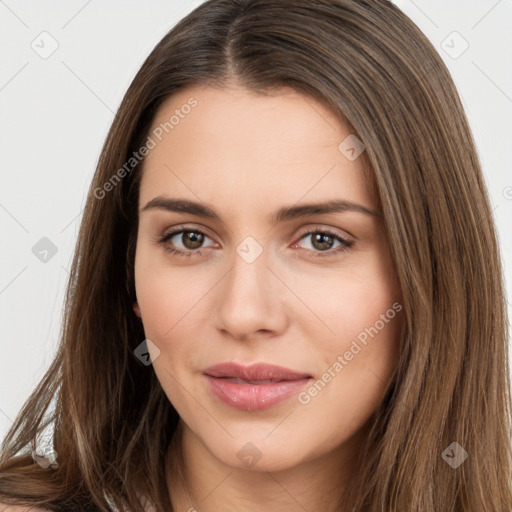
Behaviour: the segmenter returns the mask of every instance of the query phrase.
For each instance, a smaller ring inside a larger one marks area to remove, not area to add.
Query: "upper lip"
[[[281,381],[286,380],[297,380],[311,377],[309,374],[295,371],[284,367],[265,363],[256,363],[248,366],[244,366],[233,362],[224,362],[208,368],[204,370],[204,374],[214,377],[238,378],[250,381],[269,380]]]

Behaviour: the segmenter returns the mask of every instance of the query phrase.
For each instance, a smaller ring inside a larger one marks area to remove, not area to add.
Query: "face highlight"
[[[401,324],[400,295],[378,205],[364,170],[362,157],[351,160],[338,147],[351,133],[328,108],[287,88],[272,96],[257,95],[237,86],[220,90],[196,85],[167,99],[157,113],[152,130],[164,123],[193,96],[198,103],[146,156],[140,190],[139,223],[135,264],[136,312],[140,315],[146,335],[161,351],[152,366],[165,392],[180,415],[188,441],[225,466],[245,469],[244,450],[253,450],[259,460],[250,470],[269,471],[290,468],[325,457],[342,457],[351,441],[368,421],[382,399],[397,362]],[[212,392],[203,371],[222,362],[275,364],[310,376],[309,382],[289,397],[269,407],[248,410],[232,407]]]

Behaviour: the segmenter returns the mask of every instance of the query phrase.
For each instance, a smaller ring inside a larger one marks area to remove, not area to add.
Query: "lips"
[[[224,404],[236,409],[247,411],[256,411],[269,408],[292,397],[307,385],[312,378],[310,374],[294,371],[283,367],[263,363],[259,363],[248,366],[244,366],[231,362],[212,366],[203,372],[208,387],[215,397]]]
[[[231,362],[216,364],[203,372],[211,377],[238,379],[252,383],[278,382],[283,381],[299,380],[311,377],[309,374],[294,371],[284,367],[263,363],[256,363],[249,366],[243,366],[239,364]]]

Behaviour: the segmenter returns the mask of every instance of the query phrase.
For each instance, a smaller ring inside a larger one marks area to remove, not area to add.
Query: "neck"
[[[270,472],[236,468],[225,465],[214,456],[197,436],[180,420],[168,451],[168,461],[167,482],[174,511],[201,512],[233,512],[241,510],[254,512],[340,512],[339,505],[346,487],[355,473],[361,445],[367,434],[367,429],[363,429],[335,450],[312,460],[305,460],[294,466],[284,470]]]

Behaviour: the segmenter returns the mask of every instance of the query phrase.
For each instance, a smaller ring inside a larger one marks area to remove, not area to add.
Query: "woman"
[[[487,193],[469,126],[450,74],[430,43],[401,11],[385,0],[209,0],[181,21],[153,50],[126,93],[106,141],[88,197],[71,272],[61,344],[50,369],[19,414],[3,444],[0,465],[0,500],[6,504],[65,510],[181,510],[455,512],[512,510],[509,376],[505,306],[500,259]],[[38,445],[48,426],[54,430],[49,456]]]

